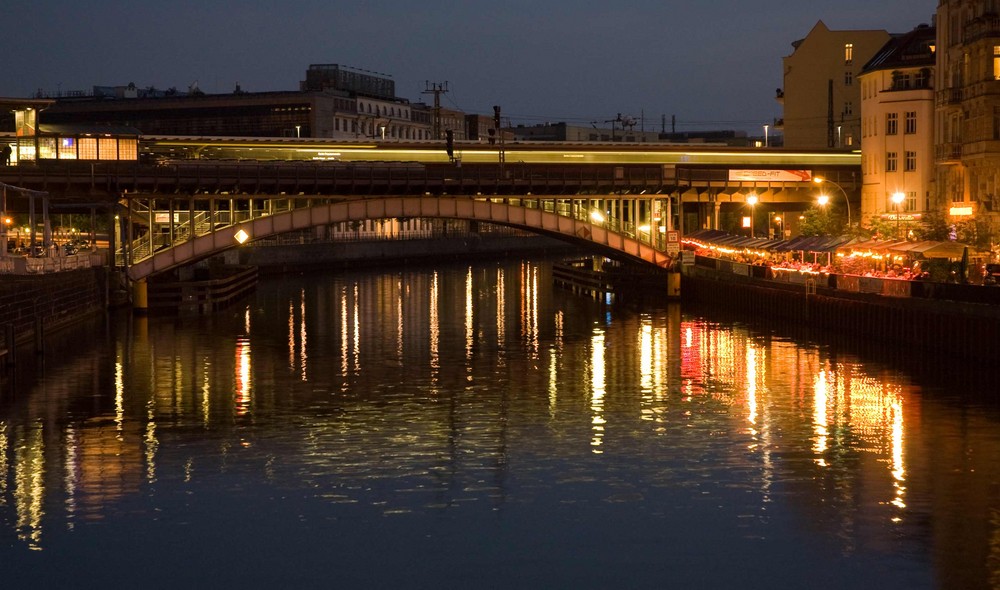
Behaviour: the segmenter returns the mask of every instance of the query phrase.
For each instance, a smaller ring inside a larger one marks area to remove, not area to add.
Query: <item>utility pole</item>
[[[494,127],[497,141],[499,145],[498,159],[501,175],[503,173],[505,162],[505,156],[504,141],[501,123],[501,108],[498,104],[493,106],[494,114]]]
[[[433,83],[425,81],[426,87],[422,94],[434,94],[434,100],[433,134],[435,139],[441,139],[441,117],[440,94],[448,92],[448,82],[438,83]]]

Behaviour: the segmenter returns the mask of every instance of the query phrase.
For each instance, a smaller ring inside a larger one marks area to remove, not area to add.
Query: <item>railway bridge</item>
[[[770,149],[737,149],[720,147],[535,144],[508,146],[504,154],[481,145],[462,146],[449,157],[439,145],[340,145],[316,140],[224,138],[142,138],[139,162],[41,161],[0,170],[0,182],[25,188],[24,194],[9,193],[0,207],[8,211],[36,211],[35,199],[44,194],[43,217],[53,211],[100,211],[116,220],[113,239],[117,262],[134,282],[203,259],[252,239],[348,221],[424,218],[463,219],[507,225],[573,241],[606,253],[665,268],[675,252],[674,232],[718,227],[722,211],[761,212],[809,206],[818,191],[812,180],[820,175],[841,187],[848,202],[860,187],[859,154],[852,152],[799,152]]]

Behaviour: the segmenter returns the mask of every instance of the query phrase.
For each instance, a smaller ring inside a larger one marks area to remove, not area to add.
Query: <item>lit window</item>
[[[853,62],[853,43],[849,43],[845,45],[845,65],[851,65]]]
[[[995,45],[993,48],[993,80],[1000,80],[1000,46]]]

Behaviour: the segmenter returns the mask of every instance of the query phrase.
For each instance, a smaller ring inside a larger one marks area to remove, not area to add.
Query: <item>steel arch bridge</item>
[[[665,224],[670,214],[670,201],[658,195],[624,198],[620,195],[576,197],[478,197],[427,195],[423,196],[374,196],[339,199],[298,197],[225,199],[215,198],[208,201],[208,208],[196,209],[195,200],[178,201],[170,200],[166,209],[157,208],[165,199],[126,199],[125,208],[130,219],[145,224],[149,231],[136,238],[128,237],[118,255],[118,264],[126,266],[129,279],[136,281],[189,264],[239,246],[246,241],[343,222],[401,218],[463,219],[516,227],[583,245],[602,253],[664,268],[671,266],[673,258],[667,251]]]

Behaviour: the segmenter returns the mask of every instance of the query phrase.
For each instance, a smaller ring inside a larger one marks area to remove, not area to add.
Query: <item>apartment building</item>
[[[933,184],[935,175],[934,126],[935,95],[934,78],[936,33],[934,27],[921,25],[906,34],[893,36],[862,69],[858,79],[861,95],[861,139],[862,165],[861,218],[863,224],[874,215],[912,227],[931,209]]]
[[[858,30],[832,31],[820,20],[805,38],[793,43],[794,52],[783,59],[783,88],[777,89],[777,99],[783,106],[783,118],[777,127],[783,131],[785,147],[799,149],[857,149],[861,136],[861,92],[858,77],[863,67],[890,39],[889,33],[883,30]]]

